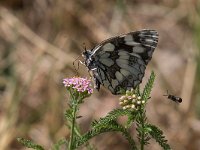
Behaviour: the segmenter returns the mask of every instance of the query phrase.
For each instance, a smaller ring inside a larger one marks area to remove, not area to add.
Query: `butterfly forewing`
[[[114,37],[104,41],[98,45],[90,51],[83,52],[85,59],[85,63],[89,70],[92,71],[93,77],[98,90],[101,84],[110,90],[114,94],[120,94],[120,88],[125,90],[129,89],[134,88],[141,83],[145,72],[146,66],[151,59],[154,50],[157,45],[158,39],[158,33],[154,30],[142,30],[140,31],[132,32],[120,36]]]

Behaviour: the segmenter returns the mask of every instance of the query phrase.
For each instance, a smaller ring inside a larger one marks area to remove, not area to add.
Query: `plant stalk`
[[[144,117],[145,119],[144,113],[144,109],[142,109],[141,112],[141,119],[140,117],[141,121],[142,130],[141,135],[141,144],[140,142],[141,146],[141,150],[144,150],[144,129],[145,131],[144,126]]]
[[[76,114],[78,105],[78,101],[74,99],[73,102],[75,102],[73,105],[72,119],[71,132],[70,140],[69,145],[69,150],[73,150],[74,148],[74,136],[75,130],[74,132],[76,121],[75,123],[76,119]]]

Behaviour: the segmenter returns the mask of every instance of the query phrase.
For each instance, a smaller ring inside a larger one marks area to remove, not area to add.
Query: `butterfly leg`
[[[82,62],[80,59],[79,62],[83,65],[85,65],[85,62]]]

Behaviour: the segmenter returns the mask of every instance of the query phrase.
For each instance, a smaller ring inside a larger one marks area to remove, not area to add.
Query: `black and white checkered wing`
[[[95,81],[97,89],[102,85],[109,89],[113,94],[119,94],[121,88],[126,90],[129,89],[134,88],[142,82],[142,79],[145,73],[146,66],[151,59],[155,48],[156,48],[158,40],[158,35],[157,31],[153,30],[140,30],[142,31],[131,32],[127,34],[108,39],[104,41],[98,45],[89,52],[88,51],[88,56],[86,64],[89,70],[92,71]]]

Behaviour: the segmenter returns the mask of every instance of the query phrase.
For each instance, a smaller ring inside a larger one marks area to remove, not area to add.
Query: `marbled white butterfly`
[[[82,54],[85,60],[84,63],[92,74],[95,86],[95,88],[99,90],[101,85],[107,88],[114,94],[120,94],[121,89],[127,90],[132,88],[136,88],[136,86],[140,84],[145,73],[146,66],[151,59],[155,48],[156,48],[158,40],[158,35],[157,31],[153,30],[148,30],[146,29],[144,30],[132,32],[122,35],[110,38],[102,42],[92,49],[90,50],[86,50]]]

